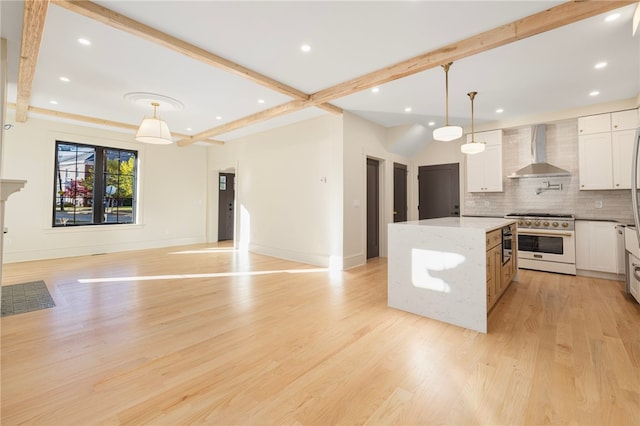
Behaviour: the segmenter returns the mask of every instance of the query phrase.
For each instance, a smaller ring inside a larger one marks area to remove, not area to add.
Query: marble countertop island
[[[447,217],[441,218],[388,224],[388,306],[485,333],[487,332],[487,233],[515,223],[512,219],[475,217]]]

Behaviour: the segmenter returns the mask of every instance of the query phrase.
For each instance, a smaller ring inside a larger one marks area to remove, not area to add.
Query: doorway
[[[235,173],[223,173],[219,173],[218,186],[218,241],[233,240],[234,236],[234,220],[235,214],[234,210],[235,200]]]
[[[443,217],[460,217],[459,176],[459,163],[448,164],[419,167],[418,179],[419,185],[419,203],[418,207],[420,220]]]
[[[367,224],[367,260],[379,256],[379,170],[379,161],[367,158]]]
[[[394,201],[393,222],[402,222],[407,221],[407,212],[408,208],[407,203],[407,166],[403,164],[394,163]]]

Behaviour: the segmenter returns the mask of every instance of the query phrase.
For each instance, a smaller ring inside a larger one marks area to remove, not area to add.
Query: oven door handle
[[[573,234],[568,232],[564,233],[565,232],[542,232],[522,231],[518,231],[518,235],[522,235],[543,236],[565,236],[569,237],[573,236]]]

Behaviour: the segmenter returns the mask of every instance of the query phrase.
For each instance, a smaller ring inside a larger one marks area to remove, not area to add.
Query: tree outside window
[[[53,216],[53,227],[68,226],[107,224],[135,223],[137,164],[137,152],[133,151],[57,141],[56,146],[56,155]]]

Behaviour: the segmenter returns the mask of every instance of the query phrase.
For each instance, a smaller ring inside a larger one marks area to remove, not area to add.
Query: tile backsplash
[[[480,215],[501,216],[508,213],[519,212],[564,213],[574,214],[578,219],[604,219],[632,223],[631,190],[579,190],[578,161],[578,130],[577,119],[573,119],[546,125],[546,161],[558,167],[568,170],[572,176],[544,178],[510,179],[506,176],[531,163],[531,127],[505,130],[503,134],[503,193],[464,193],[464,215]],[[562,190],[544,190],[545,182],[549,182],[553,185],[562,184]],[[542,192],[536,190],[543,187]]]

